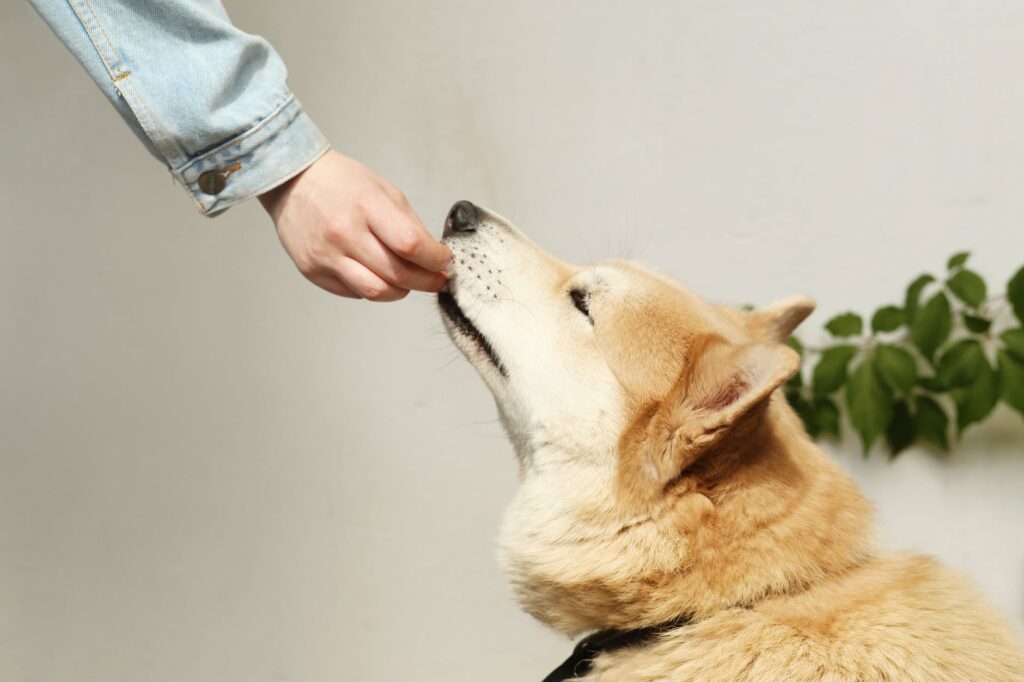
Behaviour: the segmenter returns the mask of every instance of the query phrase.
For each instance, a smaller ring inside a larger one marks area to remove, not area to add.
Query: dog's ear
[[[734,345],[716,336],[702,336],[694,340],[688,353],[689,359],[676,384],[668,396],[648,412],[646,422],[624,434],[624,452],[630,452],[643,463],[640,470],[649,483],[652,476],[661,486],[671,481],[746,422],[748,418],[757,417],[775,389],[795,374],[801,364],[798,354],[787,346],[775,342]]]
[[[754,311],[749,314],[749,325],[756,338],[774,342],[784,343],[796,327],[813,312],[816,303],[809,298],[802,296],[792,296],[777,301],[763,308]]]

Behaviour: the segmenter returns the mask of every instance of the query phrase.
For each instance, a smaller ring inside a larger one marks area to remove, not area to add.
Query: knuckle
[[[324,261],[325,254],[323,248],[317,245],[310,245],[301,256],[296,259],[296,263],[302,273],[308,273],[317,269],[320,263]]]
[[[339,222],[330,222],[325,225],[324,230],[324,236],[327,241],[335,243],[341,242],[345,240],[347,233],[344,225]]]
[[[362,286],[359,293],[365,298],[370,300],[377,301],[382,300],[387,294],[388,290],[387,286],[382,283],[367,283]]]
[[[422,243],[422,237],[418,234],[414,232],[404,232],[396,237],[395,244],[395,249],[398,254],[404,256],[410,256],[416,254]]]

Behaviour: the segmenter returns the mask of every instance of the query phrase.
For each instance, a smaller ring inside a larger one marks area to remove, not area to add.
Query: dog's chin
[[[438,304],[442,312],[444,322],[453,341],[467,356],[474,364],[483,365],[494,370],[503,377],[507,377],[508,373],[489,340],[470,319],[459,305],[454,294],[450,291],[443,291],[438,294]]]

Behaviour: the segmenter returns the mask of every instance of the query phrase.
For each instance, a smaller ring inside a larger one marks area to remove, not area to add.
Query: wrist
[[[315,160],[311,165],[297,174],[278,185],[258,195],[257,198],[264,209],[272,218],[276,222],[280,215],[288,198],[294,190],[299,181],[311,167],[317,163]]]

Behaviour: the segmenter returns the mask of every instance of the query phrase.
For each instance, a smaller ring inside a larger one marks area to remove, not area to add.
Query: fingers
[[[369,206],[367,220],[370,230],[388,249],[402,258],[428,271],[436,273],[444,271],[450,262],[451,254],[450,250],[430,235],[410,208],[404,207],[386,193]]]
[[[378,302],[399,300],[408,295],[409,290],[392,285],[373,272],[364,265],[349,257],[343,257],[337,262],[335,269],[338,279],[359,297]]]
[[[390,198],[401,208],[415,215],[405,195],[395,186],[383,179],[378,177],[376,182]]]
[[[371,233],[367,233],[354,246],[353,257],[374,273],[389,283],[400,288],[431,292],[437,292],[447,282],[447,277],[441,273],[429,271],[419,266],[404,260],[389,249]]]
[[[282,244],[300,271],[315,284],[335,295],[381,301],[393,301],[406,297],[410,290],[437,291],[446,281],[444,274],[452,254],[425,229],[400,191],[357,162],[334,152],[329,152],[281,188],[262,194],[260,200],[274,220]]]
[[[323,274],[309,276],[309,280],[321,288],[329,292],[342,297],[358,299],[360,296],[333,275],[325,273]]]

